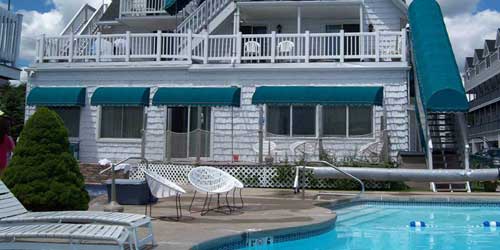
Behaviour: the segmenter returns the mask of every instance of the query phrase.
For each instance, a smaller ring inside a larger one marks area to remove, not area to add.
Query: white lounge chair
[[[70,250],[91,249],[97,249],[102,250],[109,249],[124,250],[127,243],[132,249],[132,242],[130,241],[129,232],[125,227],[119,226],[91,224],[68,224],[59,223],[55,224],[38,224],[6,226],[0,226],[0,249],[17,250],[35,249],[40,250],[66,249]],[[80,242],[85,240],[85,243]]]
[[[244,188],[244,184],[239,180],[233,176],[228,174],[229,176],[233,178],[234,183],[233,196],[233,204],[232,208],[241,209],[244,207],[244,201],[242,195],[242,191]],[[236,206],[236,200],[235,202],[236,195],[236,191],[239,190],[239,196],[241,204],[241,206]]]
[[[226,202],[227,206],[220,206],[220,196],[229,192],[235,188],[235,178],[231,176],[227,173],[219,169],[212,167],[198,167],[191,170],[188,175],[188,179],[191,184],[195,190],[190,206],[189,211],[193,212],[192,207],[197,192],[201,192],[206,193],[206,195],[202,210],[200,211],[201,215],[205,215],[211,211],[220,211],[221,208],[229,208],[229,212],[231,213],[231,208],[229,204],[228,198],[226,194]],[[210,209],[210,205],[212,197],[212,195],[217,195],[217,207],[214,209]]]
[[[123,226],[129,230],[131,239],[137,250],[149,242],[154,245],[154,237],[150,218],[144,215],[125,213],[104,212],[90,211],[65,211],[43,212],[28,212],[26,209],[9,190],[1,180],[0,182],[0,226],[4,225],[9,226],[13,223],[21,223],[25,224],[46,222],[47,223],[96,223]],[[139,240],[138,231],[139,227],[146,227],[148,232],[145,237]]]
[[[182,216],[181,195],[187,193],[183,188],[172,182],[152,171],[145,169],[141,169],[144,173],[146,181],[150,190],[152,195],[158,199],[162,198],[166,198],[174,196],[176,197],[176,214],[177,212],[176,220],[180,220]],[[152,205],[150,202],[150,218],[152,211]]]

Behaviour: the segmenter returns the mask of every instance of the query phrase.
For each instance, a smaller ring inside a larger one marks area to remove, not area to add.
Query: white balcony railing
[[[184,61],[188,63],[228,63],[300,63],[362,61],[370,62],[389,61],[406,61],[406,31],[392,32],[354,33],[324,33],[276,34],[244,35],[240,34],[232,35],[210,35],[205,32],[201,34],[185,33],[162,33],[134,34],[130,33],[105,35],[99,33],[95,35],[77,35],[49,37],[43,36],[38,41],[38,63],[131,62],[158,61],[156,62]]]
[[[2,20],[0,23],[0,64],[6,64],[14,66],[18,57],[20,48],[20,44],[22,24],[22,15],[13,13],[2,8],[0,8],[0,19]]]
[[[484,59],[478,64],[473,67],[467,69],[464,76],[465,84],[467,89],[470,89],[485,80],[489,80],[487,78],[489,75],[498,73],[500,68],[500,50],[496,50],[496,51]]]
[[[166,14],[165,7],[165,0],[120,0],[120,16],[144,16],[150,14]]]

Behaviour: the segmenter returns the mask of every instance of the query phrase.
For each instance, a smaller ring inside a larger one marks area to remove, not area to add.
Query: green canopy
[[[421,99],[425,110],[429,112],[464,112],[468,111],[468,102],[466,98],[465,92],[446,28],[443,20],[443,16],[439,4],[434,0],[414,0],[409,8],[409,21],[411,29],[411,36],[416,74],[419,86]]]
[[[252,99],[252,104],[268,104],[289,105],[293,104],[314,105],[370,105],[383,106],[383,87],[363,87],[359,86],[355,87],[331,86],[333,87],[319,86],[265,86],[261,87],[257,87]]]
[[[92,96],[91,101],[91,105],[96,106],[100,105],[103,106],[149,106],[149,88],[141,87],[103,87],[101,88],[97,88]]]
[[[159,88],[153,98],[153,105],[176,106],[229,106],[240,107],[240,95],[241,91],[240,88],[232,87],[223,88],[211,87],[181,87],[177,88],[174,87],[170,88]]]
[[[85,101],[86,89],[79,87],[34,87],[29,93],[27,100],[27,105],[32,106],[85,106]]]

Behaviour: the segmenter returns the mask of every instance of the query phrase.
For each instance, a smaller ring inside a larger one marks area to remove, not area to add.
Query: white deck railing
[[[134,34],[130,33],[122,34],[71,35],[67,36],[41,37],[38,41],[38,54],[37,63],[64,63],[107,62],[184,61],[190,63],[217,63],[221,64],[242,63],[304,63],[327,62],[362,61],[406,61],[406,31],[400,31],[396,32],[348,33],[322,33],[280,34],[242,35],[210,35],[205,32],[201,34],[185,33],[162,33]]]
[[[484,72],[493,67],[498,67],[500,64],[500,51],[496,49],[496,51],[487,57],[482,60],[479,64],[473,67],[466,70],[465,75],[465,81],[468,82],[473,80]]]
[[[144,16],[150,14],[166,14],[165,7],[165,0],[120,0],[120,16]]]
[[[19,54],[20,44],[21,31],[22,27],[22,15],[13,13],[6,10],[0,7],[0,19],[2,20],[0,23],[0,63],[6,63],[12,66],[14,66]]]

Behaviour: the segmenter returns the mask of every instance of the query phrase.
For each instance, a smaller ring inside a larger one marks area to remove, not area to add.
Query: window
[[[347,106],[324,106],[323,109],[323,135],[328,136],[346,136],[346,130],[347,122],[346,124],[347,112]]]
[[[316,106],[292,106],[292,117],[293,125],[292,123],[293,132],[293,136],[316,136]]]
[[[371,135],[372,131],[373,120],[372,117],[373,113],[372,111],[372,107],[349,107],[349,136],[364,136]]]
[[[368,136],[372,134],[373,128],[373,107],[349,106],[325,106],[323,109],[323,136],[347,136],[351,137],[360,136]]]
[[[271,135],[290,135],[290,106],[267,106],[267,116],[266,114],[267,120],[266,124],[267,126],[267,133]]]
[[[277,135],[294,136],[302,137],[307,136],[316,136],[316,106],[267,106],[267,119],[266,128],[269,136]]]
[[[141,132],[143,125],[143,121],[144,107],[108,107],[106,106],[101,108],[101,117],[100,138],[141,138]]]
[[[78,138],[79,136],[80,122],[80,107],[50,107],[51,110],[55,112],[59,115],[68,131],[68,135],[69,137]]]

